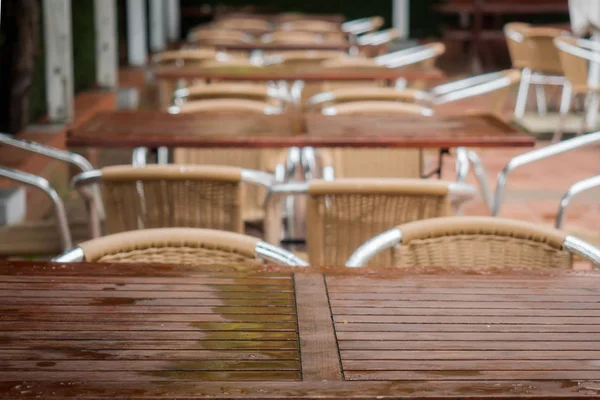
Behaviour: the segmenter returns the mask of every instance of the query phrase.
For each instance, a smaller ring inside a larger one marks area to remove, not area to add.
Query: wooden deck
[[[183,398],[190,399],[213,398],[347,398],[378,399],[382,397],[407,398],[570,398],[600,395],[600,272],[496,271],[402,270],[228,267],[26,263],[2,262],[0,266],[0,398]]]

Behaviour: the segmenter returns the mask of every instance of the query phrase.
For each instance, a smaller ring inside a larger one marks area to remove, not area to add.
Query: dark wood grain
[[[63,399],[72,398],[218,399],[313,398],[342,399],[413,398],[556,398],[600,397],[600,271],[489,270],[455,271],[444,269],[403,269],[287,268],[283,267],[72,264],[0,261],[0,399],[41,398]]]
[[[289,116],[257,116],[216,113],[172,115],[162,111],[113,111],[98,114],[86,123],[71,130],[67,138],[67,145],[109,148],[114,147],[130,147],[149,146],[222,148],[231,147],[270,148],[286,148],[292,146],[337,147],[391,147],[414,148],[449,148],[462,146],[475,147],[532,147],[536,140],[492,115],[443,116],[435,117],[391,116],[324,116],[317,114],[306,115],[307,134],[292,134]]]
[[[445,75],[437,69],[425,70],[417,70],[410,68],[389,68],[385,67],[371,68],[358,67],[344,68],[332,68],[281,66],[257,67],[214,67],[206,68],[185,66],[181,67],[165,66],[160,66],[155,69],[156,78],[163,80],[197,80],[201,79],[216,80],[270,81],[284,80],[325,81],[338,80],[345,81],[355,80],[359,81],[370,80],[395,80],[401,78],[412,80],[431,80],[436,81],[444,79]],[[303,49],[308,46],[296,46],[296,50]],[[293,50],[289,45],[287,50]]]
[[[302,359],[302,379],[308,381],[335,380],[341,380],[342,376],[334,329],[331,317],[325,284],[322,274],[306,275],[299,274],[295,276],[296,292],[296,302],[298,309],[298,326],[300,338],[300,347]]]

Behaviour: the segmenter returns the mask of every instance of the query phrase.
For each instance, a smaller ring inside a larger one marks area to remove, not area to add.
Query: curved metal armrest
[[[243,182],[249,182],[257,184],[265,187],[270,188],[278,182],[275,175],[267,172],[256,170],[246,169],[242,169],[241,174]]]
[[[572,236],[567,236],[564,241],[563,245],[565,249],[571,252],[579,255],[583,257],[592,262],[595,266],[600,266],[600,249],[576,237]]]
[[[510,87],[514,82],[507,76],[497,73],[491,73],[483,76],[479,76],[458,81],[438,86],[432,89],[431,93],[435,96],[434,101],[435,104],[444,104],[455,101],[492,92],[499,89]]]
[[[375,62],[379,65],[385,66],[391,68],[396,68],[418,63],[435,57],[439,54],[435,50],[427,46],[417,46],[411,48],[405,49],[375,57]]]
[[[599,131],[554,144],[519,155],[510,160],[503,170],[498,176],[496,190],[493,204],[492,215],[496,216],[499,214],[503,199],[504,192],[504,188],[506,184],[508,174],[515,169],[521,166],[540,160],[595,143],[600,142],[600,131]]]
[[[80,262],[85,261],[85,255],[83,249],[79,247],[73,249],[65,252],[51,259],[51,261],[56,262],[68,263],[75,262]]]
[[[346,263],[346,267],[361,267],[368,263],[369,260],[379,253],[400,244],[402,239],[402,231],[398,228],[394,228],[385,232],[370,239],[358,248],[350,257]]]
[[[291,252],[281,248],[273,245],[264,241],[261,241],[257,243],[255,251],[258,256],[266,261],[281,264],[288,266],[292,266],[307,267],[309,264],[304,260],[300,258]]]
[[[600,45],[593,42],[581,39],[577,41],[577,46],[574,46],[558,39],[554,41],[556,47],[560,50],[570,54],[584,59],[596,63],[600,63],[600,54],[598,53],[600,50]]]
[[[458,207],[463,203],[472,199],[476,196],[478,192],[476,188],[469,184],[462,182],[451,182],[449,185],[449,197],[453,204]]]
[[[12,180],[31,186],[35,187],[45,192],[53,202],[56,220],[63,249],[66,250],[72,248],[72,240],[66,213],[63,201],[55,190],[46,179],[32,174],[5,167],[0,167],[0,176]]]
[[[562,198],[556,218],[555,223],[555,228],[561,229],[563,224],[566,213],[567,208],[573,198],[579,194],[586,191],[596,187],[600,187],[600,175],[598,175],[593,177],[580,181],[571,186]]]
[[[390,42],[395,39],[400,35],[398,31],[393,28],[387,30],[365,34],[357,38],[357,45],[379,45]]]
[[[14,138],[6,134],[0,133],[0,144],[4,144],[27,151],[35,153],[74,165],[82,172],[90,171],[94,169],[90,162],[84,157],[76,153],[58,149],[27,140],[19,139]],[[102,218],[104,214],[100,195],[98,190],[94,188],[91,198],[95,205],[96,211]]]

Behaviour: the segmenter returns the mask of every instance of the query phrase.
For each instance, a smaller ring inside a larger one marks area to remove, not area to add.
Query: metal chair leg
[[[559,117],[559,122],[557,126],[557,129],[554,134],[552,141],[553,144],[561,140],[564,132],[565,124],[566,119],[569,113],[572,99],[572,87],[570,83],[565,83],[562,92],[560,108]]]
[[[545,91],[544,86],[541,84],[536,84],[535,86],[538,115],[541,116],[546,116],[547,114],[547,105]]]
[[[526,67],[522,72],[521,80],[518,92],[515,110],[515,118],[522,118],[524,115],[526,107],[532,71]]]
[[[167,147],[159,147],[157,151],[157,163],[161,165],[165,165],[169,163],[169,148]]]
[[[482,162],[478,154],[474,151],[468,151],[467,155],[471,164],[473,165],[473,169],[480,188],[481,193],[484,200],[491,213],[494,207],[494,197],[487,178],[487,174]]]

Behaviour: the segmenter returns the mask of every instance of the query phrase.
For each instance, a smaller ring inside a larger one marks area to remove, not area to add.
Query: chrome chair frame
[[[555,222],[555,228],[561,229],[563,225],[566,214],[567,209],[572,199],[578,195],[593,188],[600,187],[600,175],[596,175],[596,176],[580,181],[571,186],[565,194],[561,200]]]
[[[259,258],[268,263],[272,262],[286,266],[307,267],[309,264],[291,252],[263,241],[259,241],[256,246],[254,251]],[[80,247],[76,247],[52,259],[53,262],[67,263],[80,262],[85,261],[85,255],[84,250]]]
[[[417,63],[436,57],[438,52],[426,45],[420,45],[392,52],[375,57],[374,59],[377,65],[393,68],[398,68]]]
[[[0,133],[0,143],[26,151],[38,154],[56,160],[65,162],[75,166],[82,172],[86,172],[94,169],[90,162],[84,157],[79,154],[54,148],[34,142],[22,139],[17,139],[7,134]],[[103,216],[104,212],[100,199],[100,194],[98,188],[93,187],[90,195],[96,199],[95,206],[99,207],[96,209],[88,209],[90,215],[97,213]],[[100,232],[95,230],[98,228],[90,224],[90,236],[97,237]],[[95,205],[88,202],[87,206],[91,207]]]
[[[341,25],[341,31],[354,35],[359,35],[374,31],[382,25],[372,24],[373,17],[365,17],[367,18],[362,18],[344,22]]]
[[[89,198],[87,192],[83,189],[87,185],[99,183],[102,177],[102,170],[97,170],[87,171],[74,176],[71,181],[71,186],[75,188],[82,197],[88,201],[97,201],[93,198]],[[257,184],[269,189],[277,183],[276,176],[272,174],[262,171],[247,169],[242,169],[241,174],[243,182]],[[98,232],[100,232],[101,222],[101,218],[97,213],[90,216],[90,223],[98,227]]]
[[[0,166],[0,177],[2,177],[34,187],[43,191],[52,201],[59,235],[63,250],[67,250],[73,247],[71,234],[64,204],[58,193],[56,191],[46,179],[35,175],[10,168]]]
[[[275,243],[279,241],[279,234],[281,230],[279,222],[276,229],[271,217],[279,214],[274,208],[280,198],[285,197],[303,195],[307,195],[310,187],[310,182],[288,182],[290,183],[277,184],[270,187],[265,202],[266,221],[265,226],[265,240],[270,243]],[[463,203],[471,199],[477,194],[477,190],[472,186],[468,184],[460,182],[452,182],[449,186],[449,194],[452,204],[456,210],[459,210]]]
[[[400,228],[396,227],[372,238],[358,248],[347,261],[346,267],[356,268],[361,267],[367,264],[369,260],[379,253],[386,250],[402,244],[402,232]],[[573,236],[567,236],[563,243],[564,248],[569,252],[580,255],[589,260],[593,263],[600,266],[600,249],[580,239]]]
[[[504,195],[504,191],[509,173],[519,167],[544,159],[576,149],[581,148],[596,143],[600,143],[600,131],[594,133],[590,133],[586,135],[567,140],[521,154],[511,159],[506,165],[498,176],[494,198],[491,210],[492,216],[498,216],[500,211]],[[480,184],[489,186],[487,183],[481,184],[488,179],[478,175],[478,180],[480,180]],[[480,162],[475,168],[483,168]],[[475,161],[471,158],[471,162]]]
[[[390,42],[395,39],[401,37],[400,33],[394,28],[384,30],[370,33],[366,33],[360,36],[356,37],[356,44],[363,46],[366,45],[379,45]]]
[[[586,60],[592,63],[600,64],[600,44],[590,40],[579,39],[576,46],[571,45],[562,41],[555,40],[554,43],[559,50],[572,55]],[[566,117],[570,111],[573,94],[572,89],[572,84],[568,80],[565,83],[561,98],[560,109],[560,118],[559,125],[553,137],[553,143],[561,140],[564,128],[564,124]],[[593,118],[589,118],[592,122],[588,124],[588,116],[584,117],[582,128],[579,134],[583,133],[588,127],[595,128],[596,116],[594,110],[588,110],[593,114]],[[586,103],[594,102],[598,101],[599,93],[592,91],[587,94]]]
[[[562,76],[548,75],[534,72],[529,68],[522,69],[521,81],[517,96],[514,114],[516,118],[523,118],[526,108],[529,90],[529,86],[532,84],[536,85],[536,97],[538,112],[539,115],[545,115],[547,108],[544,88],[543,85],[548,85],[563,86],[563,90],[565,90],[566,77]],[[504,33],[507,38],[521,44],[525,39],[524,35],[516,31],[505,28]]]

